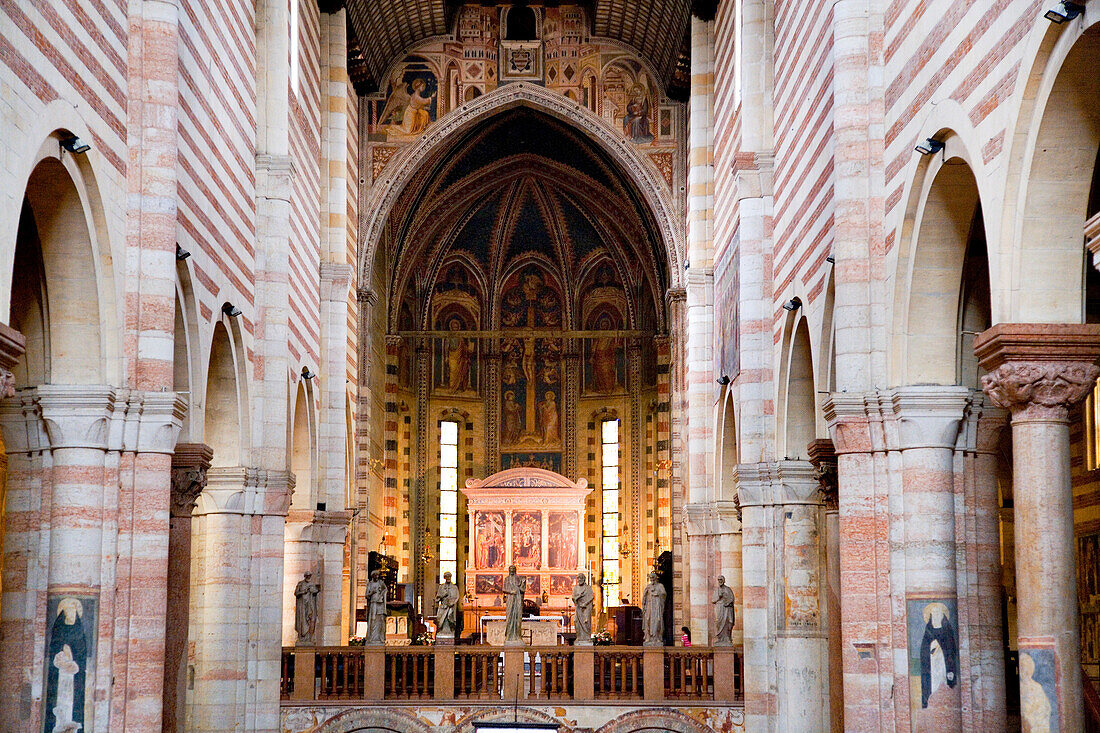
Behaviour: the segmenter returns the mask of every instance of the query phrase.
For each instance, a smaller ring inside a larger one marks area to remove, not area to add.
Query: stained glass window
[[[451,572],[452,582],[458,582],[457,572],[458,476],[458,423],[453,421],[442,421],[440,425],[440,472],[439,557],[439,578],[441,583],[445,572]]]
[[[620,601],[619,590],[620,571],[619,558],[619,420],[607,420],[602,423],[602,473],[603,547],[602,560],[604,601],[606,606],[618,605]]]

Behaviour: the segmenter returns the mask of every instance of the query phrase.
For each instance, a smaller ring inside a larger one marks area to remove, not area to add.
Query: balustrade
[[[287,647],[282,653],[280,689],[283,700],[305,701],[392,700],[501,700],[517,694],[520,699],[625,701],[655,703],[664,700],[690,701],[741,702],[743,686],[743,662],[740,650],[706,648],[574,647],[570,646],[510,648],[479,646],[471,647]],[[511,670],[512,682],[505,684],[506,656]]]

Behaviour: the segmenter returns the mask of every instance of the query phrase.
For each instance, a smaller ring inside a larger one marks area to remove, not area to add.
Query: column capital
[[[213,449],[204,443],[181,443],[176,445],[172,460],[171,489],[171,517],[190,518],[200,494],[207,484],[207,474],[213,454]]]
[[[807,453],[809,461],[814,468],[814,477],[819,483],[823,501],[826,507],[834,510],[838,509],[838,490],[839,486],[838,473],[838,460],[833,441],[829,439],[816,439],[807,444]]]
[[[815,476],[814,466],[808,461],[786,460],[751,464],[739,464],[735,470],[738,489],[738,502],[742,512],[746,507],[761,506],[818,505],[823,503],[819,483]]]
[[[885,434],[882,422],[886,406],[882,394],[876,391],[868,393],[853,393],[835,392],[826,397],[823,403],[824,416],[831,432],[835,451],[837,455],[873,452],[884,447]]]
[[[50,449],[87,448],[106,450],[111,436],[111,422],[116,410],[116,391],[113,387],[98,385],[46,385],[35,388],[34,393],[49,441]]]
[[[352,511],[323,511],[303,509],[290,509],[287,514],[286,540],[321,543],[343,544],[352,515]]]
[[[295,484],[294,474],[286,470],[271,470],[249,467],[236,466],[232,467],[213,467],[207,470],[207,485],[200,495],[195,511],[195,515],[218,514],[230,514],[276,516],[286,516]]]
[[[0,322],[0,399],[11,397],[15,395],[15,378],[11,371],[25,351],[25,339],[22,333]]]
[[[953,448],[957,441],[959,426],[969,401],[970,390],[962,386],[947,386],[921,385],[903,387],[892,390],[890,397],[893,414],[897,424],[899,441],[901,449],[926,448]]]
[[[1066,421],[1069,408],[1087,396],[1100,372],[1097,362],[1100,357],[1100,324],[999,324],[978,335],[973,348],[981,366],[989,372],[982,380],[983,389],[996,405],[1009,410],[1015,420]]]
[[[962,435],[961,446],[963,450],[976,453],[994,453],[999,443],[1001,434],[1008,422],[1008,411],[994,404],[992,398],[979,390],[971,390],[965,415],[960,431]]]

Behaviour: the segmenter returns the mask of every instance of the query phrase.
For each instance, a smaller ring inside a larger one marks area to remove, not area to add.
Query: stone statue
[[[312,572],[306,570],[302,580],[297,583],[294,593],[296,598],[295,617],[295,630],[297,634],[297,640],[299,644],[313,644],[315,639],[317,616],[317,599],[321,588],[320,584],[312,581]]]
[[[594,595],[591,587],[586,581],[584,573],[577,575],[572,597],[575,607],[575,624],[576,634],[575,645],[591,646],[593,642],[591,637],[592,627],[592,618],[594,602]]]
[[[504,582],[504,593],[506,598],[505,644],[522,644],[521,631],[522,627],[523,605],[525,589],[525,580],[517,574],[516,565],[511,565]]]
[[[719,576],[717,592],[713,602],[715,609],[715,635],[714,646],[728,646],[732,645],[731,634],[734,623],[734,607],[735,599],[732,590],[726,585],[724,576]]]
[[[387,607],[387,587],[382,577],[382,571],[376,570],[371,573],[371,579],[366,588],[366,599],[368,607],[366,644],[375,644],[380,645],[385,644]]]
[[[451,580],[451,572],[444,572],[444,582],[437,587],[436,598],[436,628],[437,638],[453,638],[456,632],[459,597],[458,587]]]
[[[667,593],[663,585],[658,580],[657,572],[650,572],[649,577],[650,582],[646,587],[643,594],[643,618],[644,646],[664,646],[664,613]]]

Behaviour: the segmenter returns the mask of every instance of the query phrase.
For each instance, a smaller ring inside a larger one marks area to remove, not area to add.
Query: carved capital
[[[200,443],[179,443],[176,448],[172,458],[171,517],[190,518],[200,494],[207,484],[207,474],[213,455],[213,450],[210,446]]]
[[[832,439],[816,439],[807,445],[808,458],[813,468],[813,477],[819,482],[822,499],[827,509],[834,510],[838,509],[838,459]]]
[[[1000,366],[982,378],[983,389],[995,404],[1011,411],[1014,420],[1068,420],[1068,409],[1087,396],[1100,373],[1100,368],[1093,364],[1074,362],[1012,362]]]
[[[25,339],[22,333],[0,322],[0,399],[14,396],[15,390],[15,379],[11,370],[18,362],[25,350]]]
[[[894,390],[890,395],[893,414],[897,424],[899,441],[902,449],[923,448],[954,448],[969,396],[968,388],[960,386],[945,386],[921,385],[902,387]]]
[[[1100,372],[1096,364],[1100,356],[1100,324],[999,324],[977,336],[974,349],[980,363],[989,373],[982,380],[983,389],[996,405],[1009,410],[1015,420],[1067,420],[1069,408],[1087,396]]]

